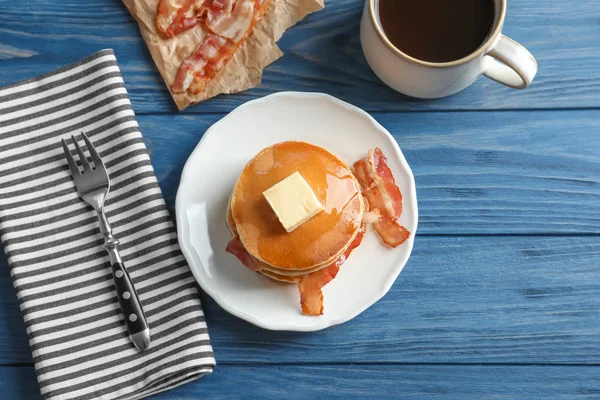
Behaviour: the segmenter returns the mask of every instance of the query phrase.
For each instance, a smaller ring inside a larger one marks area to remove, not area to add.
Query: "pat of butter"
[[[324,209],[316,195],[308,184],[299,172],[295,172],[262,193],[277,216],[279,220],[287,232],[291,232]]]

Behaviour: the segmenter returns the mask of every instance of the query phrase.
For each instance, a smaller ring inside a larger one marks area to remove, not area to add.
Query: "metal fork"
[[[71,137],[78,155],[83,171],[80,170],[66,142],[62,140],[64,151],[78,194],[82,199],[94,208],[98,215],[100,229],[105,241],[103,246],[109,255],[112,266],[113,276],[119,301],[127,326],[131,340],[138,349],[143,351],[149,348],[151,340],[149,328],[140,302],[130,277],[119,255],[119,241],[113,236],[112,230],[104,212],[104,202],[108,195],[110,187],[110,180],[106,169],[99,155],[87,136],[82,132],[83,138],[94,164],[93,169],[74,136]]]

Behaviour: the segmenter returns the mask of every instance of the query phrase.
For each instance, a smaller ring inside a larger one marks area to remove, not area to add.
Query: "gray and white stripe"
[[[214,365],[214,359],[195,281],[178,247],[175,228],[168,213],[133,112],[112,50],[103,50],[79,62],[37,78],[0,89],[0,233],[27,331],[42,395],[47,399],[134,399],[160,392],[210,373]],[[108,258],[101,246],[103,242],[94,211],[79,199],[68,171],[60,141],[82,131],[86,132],[102,156],[111,178],[111,190],[105,210],[121,243],[121,255],[130,273],[144,307],[152,333],[152,346],[149,352],[138,352],[130,342],[113,285]]]

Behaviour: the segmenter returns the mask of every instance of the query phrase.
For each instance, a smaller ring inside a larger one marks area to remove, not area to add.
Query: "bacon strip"
[[[367,157],[358,161],[354,165],[354,173],[363,190],[363,195],[368,201],[370,209],[369,216],[369,222],[373,222],[374,229],[385,243],[393,247],[397,247],[409,238],[410,232],[397,222],[401,215],[402,211],[402,195],[400,190],[396,184],[392,173],[387,164],[387,159],[383,153],[378,147],[373,150],[369,150]],[[377,210],[380,216],[377,219]]]
[[[332,264],[320,270],[303,276],[298,285],[299,292],[300,292],[302,312],[304,315],[317,316],[323,314],[323,294],[321,289],[332,280],[336,277],[340,267],[347,259],[353,250],[359,246],[366,231],[366,225],[362,225],[356,237],[345,252]]]
[[[248,252],[243,245],[239,237],[235,237],[231,239],[226,248],[227,252],[237,257],[242,263],[244,265],[254,272],[259,268],[259,261],[251,255]]]
[[[189,57],[184,60],[179,69],[174,83],[171,89],[175,93],[184,93],[194,83],[197,91],[199,92],[204,89],[205,84],[214,76],[231,57],[237,48],[229,41],[219,36],[212,34],[208,34]]]
[[[159,31],[164,37],[171,38],[191,28],[201,21],[201,19],[206,10],[204,6],[205,0],[161,0],[157,7],[157,11],[156,24]]]
[[[236,43],[245,38],[252,23],[255,10],[255,0],[237,0],[231,13],[221,11],[215,12],[211,11],[208,12],[206,22],[207,27],[214,33],[231,40]]]
[[[230,14],[233,10],[233,6],[237,0],[209,0],[210,2],[208,9],[207,18],[213,18],[210,16],[221,13],[226,14]]]
[[[222,12],[226,14],[230,14],[232,12],[234,4],[237,0],[211,0],[209,7],[208,17],[210,18],[210,15],[213,14],[217,13]]]
[[[392,247],[396,247],[400,245],[406,241],[410,236],[410,232],[406,228],[394,221],[387,219],[383,219],[373,224],[374,229],[385,243]]]
[[[266,11],[271,0],[237,0],[235,7],[232,0],[213,0],[206,19],[213,21],[206,24],[214,29],[214,33],[207,35],[190,56],[185,59],[181,65],[171,89],[175,93],[182,93],[188,91],[193,94],[197,94],[203,91],[207,83],[224,67],[244,41],[251,33]],[[218,1],[223,4],[224,9],[220,10],[214,4]],[[230,5],[234,7],[232,12],[228,14],[227,9]],[[252,19],[248,19],[250,14]]]

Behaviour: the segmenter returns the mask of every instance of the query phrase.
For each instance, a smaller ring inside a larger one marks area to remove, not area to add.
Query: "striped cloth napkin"
[[[178,246],[175,228],[168,213],[133,112],[112,50],[104,50],[71,65],[40,77],[0,89],[0,234],[25,323],[42,396],[47,399],[137,399],[169,389],[212,372],[214,360],[196,283]],[[101,154],[111,178],[111,191],[106,204],[107,215],[121,244],[121,254],[136,287],[151,329],[152,345],[150,351],[138,352],[130,341],[114,289],[109,262],[93,209],[80,200],[69,173],[60,140],[85,131]]]

